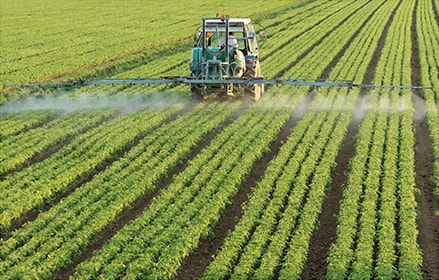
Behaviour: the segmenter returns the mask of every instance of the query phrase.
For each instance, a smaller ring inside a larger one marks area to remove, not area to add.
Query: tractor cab
[[[228,95],[234,95],[239,92],[248,93],[255,99],[259,99],[263,91],[263,85],[253,85],[246,87],[235,84],[215,84],[215,80],[222,80],[234,78],[262,78],[259,62],[259,47],[255,29],[253,24],[249,18],[231,18],[228,16],[223,15],[220,17],[202,19],[202,28],[196,32],[194,38],[195,44],[192,50],[190,66],[191,71],[191,75],[194,79],[201,80],[201,82],[192,84],[191,90],[194,97],[206,97],[212,93],[224,93]],[[261,41],[266,39],[264,31],[261,36]]]

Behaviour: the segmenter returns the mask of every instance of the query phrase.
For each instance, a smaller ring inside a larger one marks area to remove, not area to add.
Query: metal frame
[[[396,85],[357,84],[352,81],[346,80],[339,81],[335,80],[307,79],[263,79],[231,78],[227,78],[219,80],[201,79],[190,77],[178,77],[150,78],[141,78],[115,79],[80,79],[76,81],[68,82],[27,83],[21,84],[4,84],[3,87],[41,87],[48,88],[69,87],[73,87],[91,85],[137,85],[142,84],[146,85],[161,84],[188,84],[207,85],[216,84],[229,85],[227,84],[240,85],[289,85],[300,86],[323,87],[342,87],[375,88],[398,89],[426,89],[436,92],[433,86]]]

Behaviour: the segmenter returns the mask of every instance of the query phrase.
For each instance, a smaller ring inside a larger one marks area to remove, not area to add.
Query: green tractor
[[[195,80],[200,80],[206,82],[195,83],[191,84],[191,90],[193,98],[207,98],[210,94],[235,96],[243,94],[251,96],[253,99],[258,100],[264,92],[264,84],[252,84],[226,83],[225,81],[236,78],[245,79],[262,79],[263,77],[261,72],[259,50],[260,50],[254,26],[249,18],[231,18],[227,15],[222,15],[219,17],[202,19],[202,29],[197,31],[194,37],[195,44],[192,50],[190,63],[191,77]],[[260,32],[259,41],[262,42],[266,40],[266,35],[265,30]],[[215,81],[221,81],[216,84]]]

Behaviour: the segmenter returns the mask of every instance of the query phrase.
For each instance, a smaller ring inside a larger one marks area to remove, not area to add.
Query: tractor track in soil
[[[437,216],[435,215],[436,203],[434,192],[435,187],[432,181],[434,170],[433,161],[434,163],[433,151],[430,140],[428,125],[426,121],[426,106],[419,90],[414,90],[412,96],[414,106],[415,148],[415,169],[416,175],[415,180],[416,188],[420,190],[419,194],[416,198],[420,213],[417,219],[417,223],[419,232],[418,237],[418,242],[423,254],[423,260],[422,271],[425,279],[439,279],[439,222]],[[418,0],[416,0],[415,6],[412,17],[411,33],[412,49],[411,65],[412,71],[412,84],[419,85],[421,81],[420,62],[419,58],[418,41],[416,30]]]
[[[214,227],[212,237],[207,239],[200,240],[197,249],[192,252],[189,256],[185,258],[177,273],[176,279],[198,279],[210,263],[215,252],[220,249],[229,231],[233,231],[236,220],[241,218],[243,213],[242,208],[243,203],[248,200],[250,194],[257,181],[260,181],[267,168],[270,161],[277,156],[279,150],[288,137],[298,121],[299,121],[307,111],[315,95],[312,91],[308,96],[304,98],[301,105],[298,105],[301,109],[294,112],[283,128],[282,128],[277,137],[271,144],[268,152],[259,160],[255,163],[251,172],[241,187],[240,191],[233,199],[232,203],[225,209],[217,223]]]
[[[324,279],[327,271],[327,259],[330,247],[336,238],[336,230],[337,226],[335,217],[339,214],[339,204],[342,199],[342,188],[346,183],[350,160],[355,155],[355,136],[364,117],[366,112],[364,108],[367,101],[367,89],[362,89],[358,98],[354,111],[355,113],[348,127],[344,142],[336,158],[336,166],[331,175],[332,181],[327,187],[327,192],[319,219],[319,227],[314,233],[310,242],[308,259],[305,267],[301,275],[302,279]],[[402,1],[400,1],[393,11],[388,20],[379,39],[374,53],[362,83],[367,84],[373,80],[374,75],[390,26],[397,11]],[[336,58],[342,56],[352,41],[373,15],[372,14],[338,54]],[[330,72],[337,62],[335,58],[323,72],[322,78],[329,76]],[[381,4],[376,10],[383,6]]]
[[[215,137],[225,128],[235,120],[247,109],[251,106],[251,102],[248,100],[244,100],[242,104],[232,115],[232,119],[205,136],[190,153],[187,157],[184,163],[180,164],[175,167],[163,178],[156,184],[156,188],[152,191],[147,193],[133,204],[131,208],[123,212],[113,223],[109,224],[95,237],[93,242],[88,245],[82,252],[69,266],[61,268],[53,273],[51,279],[67,279],[73,275],[77,266],[92,256],[93,252],[101,248],[120,230],[126,225],[143,213],[145,209],[149,207],[153,199],[159,196],[161,191],[167,187],[172,182],[173,178],[185,169],[190,161],[198,155],[204,148],[208,146]],[[177,115],[181,115],[188,111],[191,108],[186,108],[185,110],[178,113]],[[192,106],[194,106],[196,102],[191,102]]]

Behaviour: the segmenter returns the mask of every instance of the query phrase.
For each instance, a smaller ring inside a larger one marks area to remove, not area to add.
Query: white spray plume
[[[31,110],[57,110],[66,113],[83,109],[119,108],[120,108],[123,113],[127,113],[145,105],[152,108],[160,108],[178,102],[180,102],[185,98],[177,94],[166,94],[158,93],[151,96],[147,96],[142,94],[134,94],[128,95],[124,94],[110,95],[91,95],[83,91],[81,94],[73,96],[71,95],[52,95],[30,96],[20,100],[14,100],[0,106],[0,114],[14,113]]]

